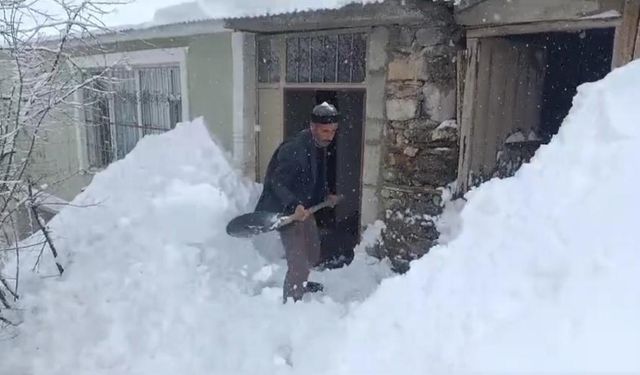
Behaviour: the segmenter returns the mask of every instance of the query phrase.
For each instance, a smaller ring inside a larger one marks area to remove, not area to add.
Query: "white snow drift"
[[[327,294],[296,304],[281,305],[282,261],[271,262],[262,257],[266,240],[259,240],[257,250],[251,242],[227,237],[223,229],[228,218],[251,208],[259,188],[237,176],[200,122],[182,125],[170,133],[144,138],[130,155],[96,177],[90,187],[73,202],[79,205],[100,203],[90,208],[66,208],[52,223],[67,271],[59,280],[31,277],[22,284],[23,321],[17,339],[0,342],[2,372],[13,375],[112,374],[322,374],[529,373],[640,372],[640,273],[640,257],[636,240],[640,152],[640,61],[615,71],[600,82],[583,85],[559,134],[512,178],[491,181],[470,193],[453,238],[413,264],[409,274],[390,278],[387,267],[359,253],[352,267],[311,275],[327,284]]]

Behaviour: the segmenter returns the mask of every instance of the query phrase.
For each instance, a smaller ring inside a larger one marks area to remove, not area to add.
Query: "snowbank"
[[[61,278],[40,278],[55,274],[55,267],[49,253],[45,253],[39,276],[28,273],[36,254],[24,254],[21,286],[23,319],[17,340],[0,340],[1,373],[13,375],[150,374],[255,374],[260,369],[286,368],[292,348],[302,347],[344,315],[351,302],[362,300],[375,289],[381,278],[391,275],[390,267],[380,263],[375,264],[360,251],[351,268],[311,276],[327,285],[327,295],[307,299],[307,303],[282,305],[282,283],[285,267],[281,258],[272,263],[261,256],[262,251],[273,256],[283,249],[264,249],[265,244],[280,244],[271,237],[259,238],[261,249],[256,250],[251,241],[231,238],[223,230],[233,216],[253,209],[260,187],[240,177],[216,143],[212,142],[203,122],[194,121],[165,134],[145,137],[126,158],[113,164],[96,176],[88,188],[72,202],[77,207],[67,207],[50,222],[66,271]]]
[[[386,373],[409,374],[440,373],[640,373],[640,257],[637,236],[639,204],[637,190],[640,180],[637,170],[640,163],[640,65],[640,61],[611,73],[602,81],[581,86],[573,106],[558,135],[512,178],[488,182],[468,195],[468,203],[462,212],[462,229],[458,237],[445,246],[435,248],[423,259],[414,263],[407,276],[386,280],[374,295],[347,318],[344,346],[329,362],[341,364],[339,373]]]
[[[600,82],[583,85],[559,134],[511,179],[491,181],[470,193],[460,218],[445,219],[454,225],[445,243],[417,262],[406,275],[386,279],[389,270],[360,253],[351,268],[311,276],[326,283],[328,296],[310,298],[304,303],[282,305],[280,301],[283,266],[258,255],[268,241],[258,241],[258,250],[249,242],[226,237],[223,224],[235,214],[251,208],[258,188],[235,174],[200,122],[182,126],[167,134],[145,138],[128,157],[106,169],[74,203],[78,204],[103,203],[93,208],[67,209],[52,222],[64,252],[67,271],[61,279],[31,279],[23,284],[24,323],[16,340],[0,342],[2,371],[12,375],[113,374],[272,374],[587,373],[640,372],[640,273],[640,259],[636,242],[640,151],[640,105],[640,61],[615,71]],[[376,225],[365,237],[370,240],[382,226]]]

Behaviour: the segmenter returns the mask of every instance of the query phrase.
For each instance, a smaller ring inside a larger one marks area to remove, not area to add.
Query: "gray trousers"
[[[315,219],[312,214],[308,219],[302,222],[295,222],[280,230],[280,235],[285,251],[288,269],[285,278],[283,288],[283,299],[286,303],[287,297],[293,297],[294,301],[300,300],[305,292],[304,285],[308,278],[311,268],[318,263],[320,256],[320,242],[319,233]]]

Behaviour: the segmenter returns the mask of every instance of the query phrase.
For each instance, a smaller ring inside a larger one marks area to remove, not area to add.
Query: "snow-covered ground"
[[[386,265],[365,256],[363,243],[352,266],[340,270],[312,274],[312,278],[326,283],[326,295],[309,297],[302,303],[282,305],[280,298],[284,263],[272,254],[279,252],[276,238],[266,236],[253,242],[229,237],[223,231],[228,218],[251,209],[260,187],[238,176],[200,122],[182,125],[167,134],[144,138],[132,153],[100,174],[73,203],[90,207],[68,207],[51,222],[66,271],[62,278],[40,278],[55,271],[49,254],[44,255],[40,276],[27,273],[29,258],[23,255],[22,314],[17,338],[0,340],[0,361],[3,375],[173,374],[308,374],[587,373],[640,372],[640,247],[636,242],[640,151],[640,61],[612,72],[604,81],[582,85],[560,133],[512,178],[491,181],[471,192],[458,218],[456,203],[439,227],[447,229],[446,242],[412,265],[410,273],[393,277]],[[366,233],[366,242],[374,241],[378,225]]]

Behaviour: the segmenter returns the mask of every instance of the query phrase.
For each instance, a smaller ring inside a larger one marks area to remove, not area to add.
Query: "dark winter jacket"
[[[262,211],[292,213],[297,205],[300,204],[307,208],[323,201],[327,195],[326,150],[317,148],[311,133],[307,128],[291,139],[284,142],[277,148],[268,165],[265,178],[263,191],[256,207],[256,211]]]

